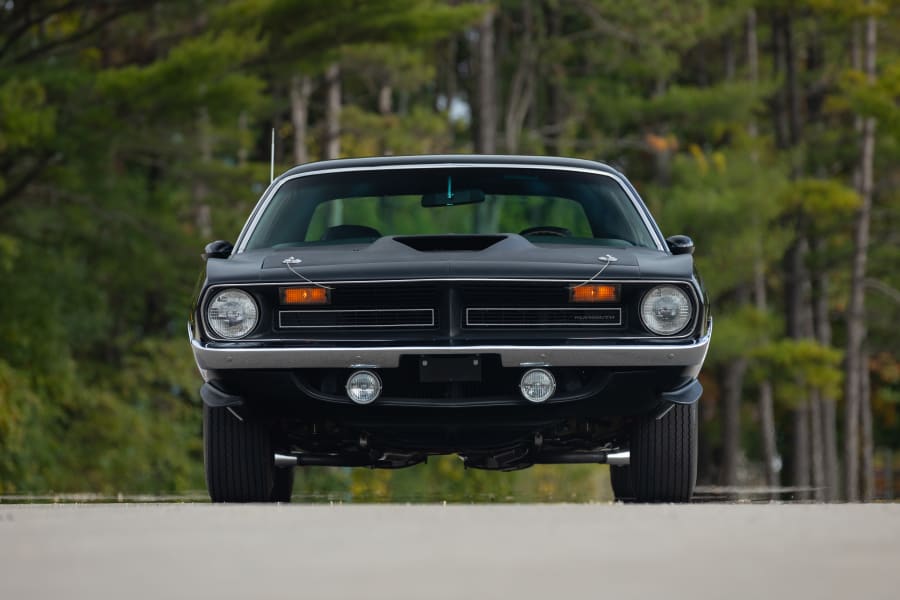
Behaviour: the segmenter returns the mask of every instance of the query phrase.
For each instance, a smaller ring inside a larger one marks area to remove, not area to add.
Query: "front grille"
[[[384,332],[394,327],[400,336],[403,331],[412,336],[416,330],[427,330],[438,336],[468,335],[463,329],[474,335],[486,335],[491,329],[502,330],[512,335],[523,335],[538,328],[593,330],[599,335],[626,329],[631,319],[625,308],[634,295],[623,285],[623,302],[611,305],[574,305],[569,301],[570,285],[564,282],[484,281],[480,282],[429,281],[424,282],[366,283],[336,283],[331,290],[329,305],[313,307],[280,306],[275,315],[275,328],[286,331],[302,332],[304,336],[335,330],[350,336],[354,329]]]
[[[360,328],[403,327],[435,327],[434,309],[375,309],[339,310],[321,309],[319,310],[291,310],[279,312],[279,327],[285,329],[310,328]]]
[[[622,324],[622,314],[620,308],[466,308],[466,325],[472,327],[510,327],[579,326],[589,327],[608,326],[618,326]]]
[[[567,306],[569,299],[569,287],[565,284],[524,284],[516,282],[504,283],[496,283],[491,282],[477,285],[466,284],[459,287],[462,305],[468,307],[557,307]]]
[[[387,309],[402,308],[434,308],[439,305],[441,297],[439,288],[433,284],[396,284],[392,285],[380,284],[353,284],[351,285],[337,285],[332,291],[332,305],[336,308],[368,309],[381,308]]]

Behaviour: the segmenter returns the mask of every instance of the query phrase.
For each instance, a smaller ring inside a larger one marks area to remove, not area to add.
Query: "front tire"
[[[273,487],[271,494],[271,501],[276,502],[289,503],[291,500],[295,474],[295,470],[293,467],[275,468]]]
[[[697,403],[689,405],[676,405],[661,419],[650,418],[636,424],[631,433],[630,456],[630,465],[625,468],[633,497],[638,502],[689,502],[693,496],[697,475],[697,453],[698,412]]]
[[[276,477],[270,432],[264,424],[247,419],[241,420],[228,408],[211,408],[204,404],[203,411],[204,463],[208,491],[213,502],[268,502],[279,500],[273,496]]]
[[[610,481],[614,496],[617,501],[629,501],[634,499],[634,495],[631,483],[631,470],[629,466],[610,466],[609,472]]]

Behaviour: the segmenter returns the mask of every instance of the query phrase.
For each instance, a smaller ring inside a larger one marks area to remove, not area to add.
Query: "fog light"
[[[555,379],[551,373],[544,369],[531,369],[524,374],[521,380],[520,389],[523,396],[528,400],[535,403],[539,403],[543,402],[552,396],[555,391],[556,385]]]
[[[376,400],[380,394],[382,389],[382,384],[380,379],[374,372],[361,370],[354,372],[349,378],[346,385],[347,394],[352,401],[361,405],[369,404]]]

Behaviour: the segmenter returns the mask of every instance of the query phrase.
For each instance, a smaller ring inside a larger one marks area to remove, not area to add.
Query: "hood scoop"
[[[392,239],[418,251],[425,252],[470,251],[482,251],[506,239],[506,235],[453,235],[415,236],[397,236]]]

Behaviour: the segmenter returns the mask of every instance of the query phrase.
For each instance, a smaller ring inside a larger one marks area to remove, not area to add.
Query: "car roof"
[[[456,154],[442,155],[384,156],[378,157],[338,159],[314,162],[294,167],[282,174],[279,178],[292,176],[303,173],[339,169],[363,169],[371,167],[400,167],[423,164],[456,166],[469,165],[533,165],[537,167],[562,167],[586,169],[621,175],[618,171],[603,163],[584,159],[545,156]]]

